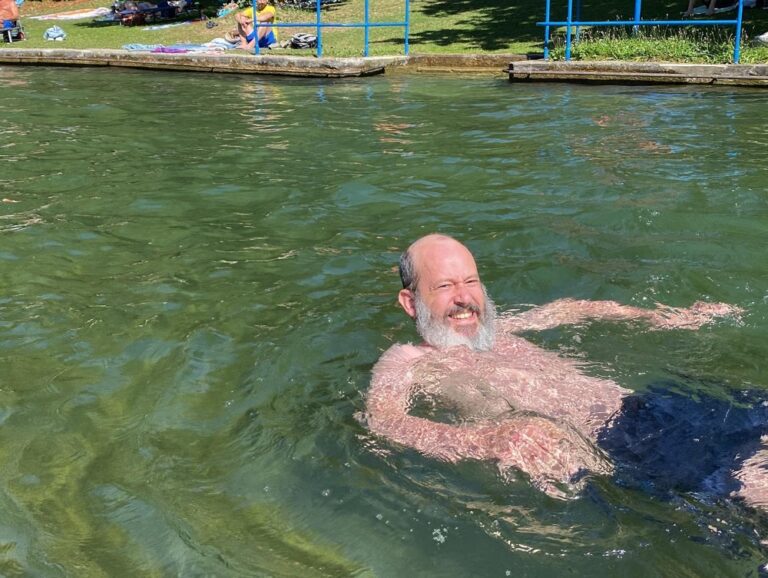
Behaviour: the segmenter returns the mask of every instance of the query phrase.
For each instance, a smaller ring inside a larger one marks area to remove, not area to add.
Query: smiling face
[[[466,345],[474,349],[490,349],[493,343],[493,324],[495,309],[481,282],[474,259],[468,249],[454,239],[439,235],[430,235],[415,242],[409,249],[413,262],[416,286],[401,290],[399,297],[400,303],[408,314],[416,320],[419,332],[427,343],[436,347],[444,347],[454,345]]]

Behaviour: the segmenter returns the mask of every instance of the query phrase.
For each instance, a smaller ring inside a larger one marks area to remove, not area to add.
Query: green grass
[[[543,18],[545,0],[414,0],[411,4],[410,48],[412,53],[538,53],[542,51],[543,30],[535,24]],[[708,27],[704,30],[692,28],[643,29],[639,35],[632,35],[627,28],[589,31],[573,49],[573,59],[657,60],[695,62],[729,62],[732,54],[731,27],[718,28]],[[24,19],[28,40],[23,43],[23,47],[118,48],[129,43],[158,44],[168,45],[179,42],[203,43],[222,34],[235,24],[232,15],[214,21],[219,25],[209,30],[201,20],[180,27],[148,32],[141,27],[102,26],[87,20],[57,22],[69,34],[65,42],[47,42],[42,39],[43,31],[56,22]],[[363,48],[363,31],[354,29],[323,29],[324,56],[360,56]],[[582,19],[625,19],[631,17],[634,4],[631,0],[586,0],[582,9]],[[27,0],[22,9],[22,16],[90,7],[108,6],[111,0]],[[370,55],[394,55],[403,53],[403,28],[380,28],[370,30]],[[363,0],[346,0],[342,3],[329,6],[323,13],[323,22],[361,22],[363,18]],[[688,0],[647,0],[643,7],[643,19],[678,18]],[[370,0],[371,21],[403,21],[403,0]],[[768,10],[745,10],[745,31],[748,38],[768,31]],[[315,12],[278,8],[281,22],[313,22]],[[743,47],[742,62],[768,62],[768,48],[751,48],[747,39]],[[566,0],[553,2],[552,19],[565,19]],[[316,33],[314,28],[288,29],[280,28],[280,35],[283,40],[298,31]],[[563,57],[562,40],[556,38],[552,53],[554,58]],[[294,54],[312,54],[314,51],[294,51],[285,49],[276,52]]]
[[[614,28],[588,29],[581,33],[579,42],[573,44],[571,58],[577,60],[663,61],[668,62],[711,63],[728,63],[732,61],[734,45],[733,29],[729,27],[717,28],[643,27],[636,34],[628,27],[616,27]],[[761,63],[768,62],[768,46],[753,46],[747,38],[742,44],[740,63]],[[551,55],[555,59],[564,59],[565,45],[564,34],[558,34],[554,39]]]

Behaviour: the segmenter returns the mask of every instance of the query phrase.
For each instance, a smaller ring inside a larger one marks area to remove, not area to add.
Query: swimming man
[[[473,256],[466,247],[451,237],[432,233],[416,241],[400,257],[400,272],[403,288],[398,295],[399,304],[414,321],[424,344],[396,344],[384,353],[375,366],[367,399],[366,422],[373,433],[432,457],[452,462],[467,459],[494,461],[503,473],[515,468],[526,473],[536,487],[555,497],[565,497],[579,489],[586,474],[609,474],[615,467],[599,446],[624,415],[631,392],[611,380],[586,375],[578,362],[542,349],[515,334],[523,331],[542,330],[592,319],[644,322],[656,329],[696,329],[720,316],[738,316],[740,309],[726,304],[697,302],[690,309],[659,306],[652,310],[622,305],[609,301],[583,301],[564,299],[521,313],[498,314],[481,281]],[[736,494],[754,505],[768,504],[767,475],[758,475],[764,455],[759,453],[751,460],[740,460],[741,470],[729,473],[737,485]],[[454,412],[461,419],[442,421],[410,414],[419,399],[436,401]]]

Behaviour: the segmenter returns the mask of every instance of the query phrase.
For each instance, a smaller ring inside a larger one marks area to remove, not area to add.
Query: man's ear
[[[404,310],[411,318],[415,318],[416,316],[415,296],[412,290],[408,289],[402,289],[398,294],[398,299],[399,303]]]

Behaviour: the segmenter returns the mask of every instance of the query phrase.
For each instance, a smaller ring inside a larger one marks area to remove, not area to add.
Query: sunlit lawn
[[[529,53],[542,51],[543,30],[535,24],[544,16],[544,0],[416,0],[411,2],[409,45],[412,53],[477,53],[482,52]],[[201,43],[222,35],[235,24],[232,15],[212,20],[217,26],[207,29],[205,21],[197,20],[182,26],[153,31],[138,27],[96,24],[91,20],[57,22],[32,20],[29,16],[92,7],[109,6],[108,0],[27,0],[21,9],[28,38],[22,45],[27,48],[59,47],[76,48],[120,48],[127,44],[148,44]],[[690,28],[664,30],[633,36],[624,30],[607,34],[594,33],[574,49],[574,57],[589,59],[649,59],[700,62],[729,62],[733,42],[729,38],[733,28],[710,29],[705,35]],[[359,56],[363,50],[363,33],[362,29],[324,28],[322,32],[324,56]],[[742,62],[768,62],[768,49],[750,48],[748,38],[768,31],[768,10],[745,10],[745,30],[747,34]],[[370,33],[370,55],[394,55],[403,53],[404,36],[401,28],[373,28]],[[583,4],[582,18],[614,19],[631,17],[635,3],[629,1],[597,0]],[[345,0],[323,10],[323,22],[363,22],[363,0]],[[370,0],[370,19],[375,22],[399,22],[404,20],[404,0]],[[686,1],[657,0],[643,5],[643,18],[678,18]],[[281,22],[315,22],[315,11],[278,8]],[[55,23],[63,28],[68,36],[64,43],[43,41],[43,31]],[[296,31],[316,33],[316,28],[280,28],[280,39],[287,39]],[[553,3],[553,19],[565,19],[565,1]],[[285,54],[310,54],[314,52],[284,49],[275,52]],[[554,45],[553,55],[557,57],[563,53]]]

